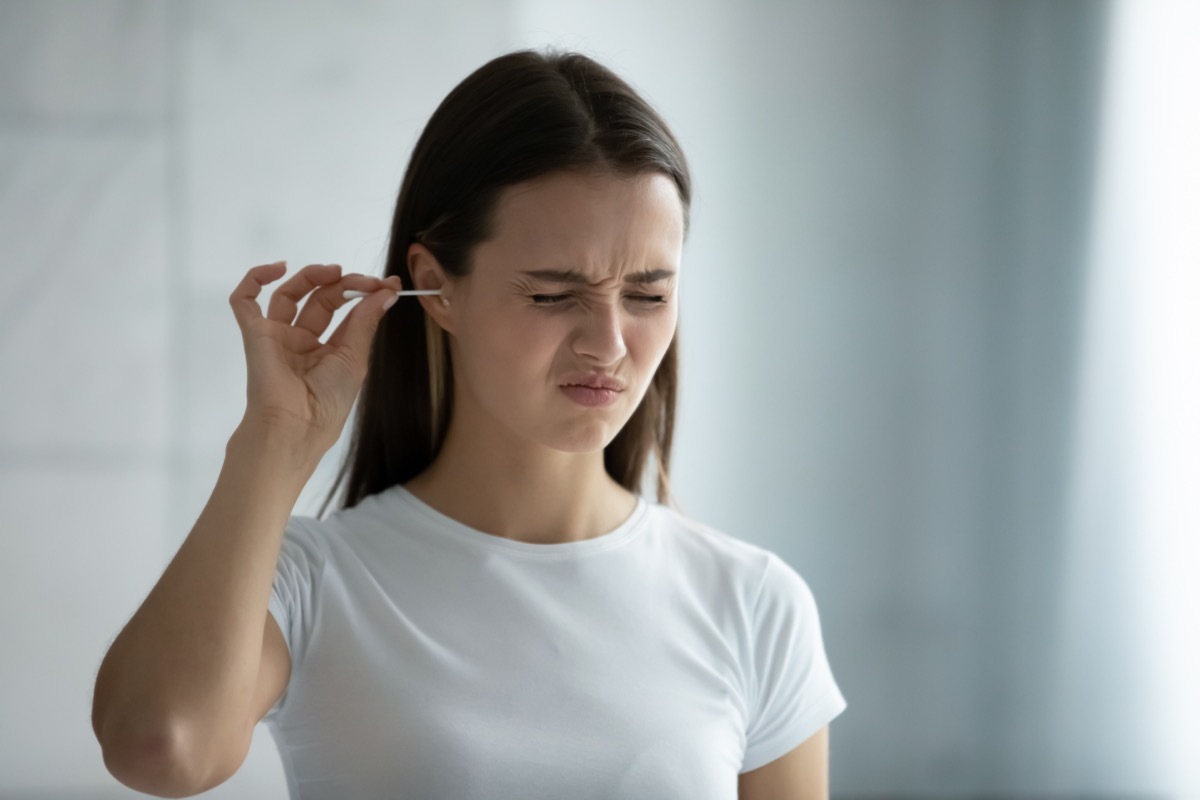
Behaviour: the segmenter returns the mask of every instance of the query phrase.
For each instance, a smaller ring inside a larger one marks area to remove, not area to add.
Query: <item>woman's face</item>
[[[427,310],[450,332],[456,392],[455,414],[483,415],[466,423],[467,427],[500,425],[517,437],[565,452],[589,452],[602,449],[616,436],[638,406],[675,333],[683,237],[682,205],[672,179],[656,172],[625,180],[614,176],[557,173],[506,189],[499,199],[494,238],[476,247],[472,275],[441,285],[448,309],[434,296],[423,301]],[[607,405],[586,405],[586,392],[564,390],[563,385],[593,372],[612,378],[624,386]],[[433,261],[427,255],[414,263],[414,279],[423,288],[431,283],[431,268],[421,276],[415,264]]]

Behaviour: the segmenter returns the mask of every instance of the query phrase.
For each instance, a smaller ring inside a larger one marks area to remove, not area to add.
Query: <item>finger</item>
[[[305,267],[279,286],[271,296],[267,310],[267,318],[290,325],[295,318],[300,300],[315,288],[341,279],[341,266],[336,264],[313,264]]]
[[[314,292],[305,303],[295,323],[296,328],[304,328],[317,337],[321,336],[329,324],[335,311],[350,301],[345,298],[342,293],[345,289],[373,292],[382,285],[379,278],[352,273],[341,278],[341,280],[322,287]]]
[[[350,349],[353,360],[365,369],[366,358],[379,323],[385,312],[383,306],[389,299],[396,298],[395,290],[389,285],[362,299],[335,331],[326,343],[339,349]]]
[[[328,344],[335,347],[342,346],[346,340],[346,332],[351,326],[350,315],[347,316],[329,338],[327,341]],[[398,291],[402,289],[403,284],[399,276],[393,275],[387,277],[382,280],[382,284]],[[372,286],[366,291],[373,291],[380,287]],[[371,298],[369,296],[363,299],[364,303]],[[385,313],[381,307],[381,313]]]
[[[286,273],[286,260],[269,264],[256,266],[249,270],[231,294],[229,301],[239,325],[244,330],[251,320],[262,318],[262,311],[257,301],[258,296],[264,286],[276,280]]]

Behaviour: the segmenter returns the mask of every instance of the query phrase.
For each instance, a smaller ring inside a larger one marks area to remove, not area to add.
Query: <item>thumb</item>
[[[365,370],[367,357],[379,324],[385,312],[400,298],[393,288],[382,288],[363,298],[347,317],[340,342],[332,338],[329,343],[335,346],[348,348],[356,360],[362,359],[359,365]]]

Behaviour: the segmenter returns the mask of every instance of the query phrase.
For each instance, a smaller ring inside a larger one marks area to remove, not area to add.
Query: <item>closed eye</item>
[[[565,299],[570,299],[571,295],[531,295],[535,304],[546,305],[556,305]],[[632,299],[652,304],[664,304],[668,301],[666,296],[634,295],[630,295],[627,299]]]

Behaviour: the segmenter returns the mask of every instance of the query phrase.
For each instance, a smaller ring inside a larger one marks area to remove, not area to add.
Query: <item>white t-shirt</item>
[[[628,520],[602,536],[577,542],[534,544],[491,535],[452,520],[397,484],[323,520],[294,514],[288,521],[269,604],[292,653],[292,673],[287,689],[264,719],[280,751],[291,800],[357,800],[361,798],[575,800],[641,798],[735,800],[738,775],[781,757],[839,715],[846,706],[826,659],[816,605],[806,582],[775,553],[720,532],[642,497]]]

